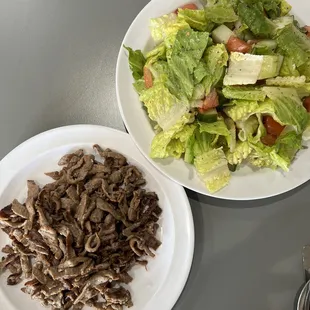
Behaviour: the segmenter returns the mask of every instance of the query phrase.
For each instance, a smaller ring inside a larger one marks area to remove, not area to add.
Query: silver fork
[[[310,245],[307,245],[303,247],[302,254],[302,258],[303,266],[305,274],[305,279],[306,283],[302,290],[298,300],[297,307],[298,310],[310,310]]]

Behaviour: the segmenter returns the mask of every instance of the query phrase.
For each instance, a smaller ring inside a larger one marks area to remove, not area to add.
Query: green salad
[[[153,49],[147,53],[127,47],[130,67],[134,80],[134,86],[153,126],[156,134],[151,144],[150,157],[154,159],[173,157],[194,165],[199,176],[209,192],[213,193],[225,187],[229,182],[232,174],[242,165],[246,164],[254,167],[289,170],[297,152],[303,148],[303,141],[310,139],[310,40],[307,27],[302,28],[290,13],[291,7],[285,0],[209,0],[199,7],[195,4],[191,3],[163,16],[150,20],[150,32],[155,43]]]

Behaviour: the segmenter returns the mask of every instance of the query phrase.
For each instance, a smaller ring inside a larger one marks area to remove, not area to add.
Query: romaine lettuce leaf
[[[177,159],[181,158],[185,151],[185,147],[183,143],[180,140],[176,139],[172,139],[167,146],[166,151],[167,153],[167,157],[173,157]]]
[[[196,157],[194,161],[195,166],[198,174],[201,179],[205,184],[210,193],[216,192],[224,187],[229,183],[230,177],[230,173],[225,155],[222,149],[221,148],[217,149],[214,149],[210,151],[204,153]]]
[[[262,67],[264,60],[264,56],[248,54],[245,54],[237,52],[232,52],[230,57],[229,66],[226,74],[224,78],[224,86],[233,85],[242,85],[255,84],[259,77]]]
[[[194,80],[195,84],[201,83],[204,78],[209,74],[208,71],[207,63],[203,60],[201,60],[196,68],[194,72]]]
[[[195,85],[193,93],[192,100],[191,102],[198,100],[200,100],[204,99],[205,95],[205,86],[204,88],[203,84],[199,84]],[[199,106],[201,105],[200,102],[196,106]],[[194,106],[196,105],[191,104],[192,107],[196,107]]]
[[[237,165],[241,164],[244,160],[248,158],[252,151],[252,149],[249,144],[250,143],[246,142],[238,141],[234,152],[229,152],[231,151],[226,152],[226,157],[229,164],[233,165]]]
[[[263,62],[261,70],[259,75],[258,80],[264,80],[262,79],[272,78],[278,76],[283,62],[283,59],[284,57],[280,55],[264,55],[263,58]]]
[[[304,132],[303,133],[302,139],[305,141],[309,141],[310,139],[310,114],[309,117],[308,123]]]
[[[194,144],[192,145],[193,149],[192,148],[193,159],[213,149],[214,149],[215,142],[217,141],[217,136],[206,132],[202,132],[202,133],[198,130],[197,129],[194,133]]]
[[[256,143],[256,144],[249,142],[250,146],[253,150],[249,156],[248,159],[251,164],[257,167],[262,168],[266,167],[267,168],[275,169],[278,167],[287,172],[291,163],[291,161],[286,158],[282,158],[276,151],[276,147],[272,147],[266,146],[260,142]]]
[[[207,132],[207,133],[221,136],[225,136],[225,137],[230,135],[230,133],[223,119],[218,120],[218,121],[211,123],[200,122],[199,124],[200,128],[200,132]]]
[[[150,157],[153,158],[166,158],[170,156],[174,156],[178,157],[181,156],[180,152],[184,153],[185,149],[186,138],[189,138],[194,130],[193,125],[186,125],[193,121],[193,115],[190,113],[185,113],[177,122],[173,127],[166,131],[162,131],[155,135],[152,142],[151,146],[151,150]],[[182,144],[182,147],[179,146]]]
[[[263,118],[261,114],[257,113],[256,115],[259,125],[257,130],[256,135],[255,135],[249,140],[253,143],[256,143],[262,140],[260,139],[267,134],[265,126],[263,122]]]
[[[279,137],[276,142],[276,147],[278,155],[279,155],[286,160],[291,163],[295,156],[297,152],[301,149],[302,149],[302,136],[301,134],[297,134],[294,130],[284,130]]]
[[[232,106],[226,107],[224,111],[234,122],[239,121],[247,119],[250,115],[255,114],[258,109],[259,109],[259,105],[257,101],[241,100],[232,100]]]
[[[148,67],[159,60],[166,60],[166,46],[164,42],[162,42],[162,43],[158,45],[152,50],[146,54],[146,66],[148,66]]]
[[[151,19],[150,24],[150,29],[152,37],[154,40],[156,44],[160,43],[167,40],[170,41],[170,45],[173,42],[175,37],[177,33],[180,29],[190,29],[190,26],[183,20],[179,19],[177,15],[175,13],[171,13],[160,17]]]
[[[308,121],[308,117],[306,109],[304,108],[296,90],[291,88],[269,87],[262,87],[267,96],[270,100],[266,100],[259,108],[257,113],[265,113],[269,114],[278,122],[282,125],[288,125],[293,126],[298,133],[303,132],[306,126]]]
[[[265,16],[264,8],[261,3],[255,1],[254,3],[249,4],[242,2],[238,5],[238,14],[242,21],[242,22],[246,24],[253,33],[257,36],[267,38],[271,37],[274,31],[275,27],[273,23]]]
[[[158,123],[159,126],[165,131],[169,129],[175,125],[180,119],[189,109],[188,103],[181,102],[173,95],[169,91],[164,82],[160,81],[156,82],[155,80],[154,87],[150,88],[143,92],[140,96],[140,101],[143,102],[147,109],[148,114],[150,119]]]
[[[217,44],[206,49],[206,51],[203,58],[206,63],[207,69],[207,76],[203,79],[202,83],[205,87],[206,91],[206,94],[209,94],[212,88],[218,84],[223,77],[227,64],[229,57],[226,49],[224,44]]]
[[[306,82],[306,77],[304,76],[300,76],[296,77],[292,76],[281,77],[277,76],[279,77],[268,79],[266,81],[266,85],[271,86],[291,87],[297,88],[299,87],[302,87]]]
[[[226,5],[220,4],[210,5],[205,7],[205,13],[206,19],[211,21],[217,24],[222,24],[231,22],[235,22],[239,19],[235,12],[232,6],[228,3],[224,4]]]
[[[254,134],[256,133],[259,126],[259,123],[257,118],[256,115],[253,115],[248,118],[248,119],[242,121],[238,121],[237,120],[236,125],[239,130],[238,137],[240,141],[244,142],[252,139]]]
[[[145,91],[148,89],[146,88],[144,79],[142,79],[144,78],[140,79],[133,83],[133,85],[137,93],[140,95]]]
[[[185,29],[178,32],[173,46],[172,51],[171,59],[168,59],[169,68],[172,74],[171,80],[173,80],[178,89],[183,92],[188,99],[192,98],[194,87],[194,82],[193,73],[195,69],[198,65],[202,57],[207,45],[208,41],[209,34],[206,32],[196,32],[190,29]]]
[[[129,57],[128,55],[129,61],[129,65],[132,72],[132,75],[135,80],[135,81],[140,80],[143,76],[143,69],[146,61],[144,56],[140,49],[135,51],[129,47],[124,46],[124,47],[129,53]]]
[[[199,31],[205,31],[209,32],[213,30],[214,24],[209,20],[207,20],[204,10],[195,10],[183,9],[179,9],[178,12],[178,18],[181,20],[185,21],[190,27]]]
[[[299,67],[298,68],[298,72],[296,69],[296,71],[305,76],[306,76],[306,81],[309,82],[310,82],[310,56],[306,63],[302,65]]]
[[[163,81],[167,81],[167,80],[169,76],[169,67],[167,62],[165,61],[159,60],[149,66],[149,70],[151,71],[154,81],[159,80]]]
[[[227,86],[222,89],[222,91],[224,96],[229,99],[249,100],[260,101],[264,101],[266,97],[266,95],[262,90],[262,89],[258,87],[246,86]]]
[[[300,76],[300,74],[295,63],[294,64],[294,59],[291,57],[285,56],[280,70],[279,76]],[[279,53],[284,55],[284,51],[283,54],[279,49]],[[310,69],[309,71],[309,78],[310,76]]]
[[[292,7],[286,0],[281,0],[280,8],[281,10],[281,16],[285,16],[286,15],[291,11]]]
[[[229,117],[225,119],[225,123],[230,133],[230,135],[225,137],[229,147],[231,153],[235,151],[237,138],[236,126],[234,122],[231,118],[230,119]]]
[[[306,63],[309,59],[310,41],[305,34],[301,32],[292,24],[290,24],[279,31],[276,38],[279,48],[284,52],[284,56],[291,57],[292,60],[297,67],[301,66]]]
[[[201,133],[205,132],[209,134],[215,135],[218,137],[222,136],[225,137],[228,147],[232,150],[234,149],[236,141],[236,138],[233,133],[229,130],[234,130],[236,128],[232,128],[228,129],[224,119],[220,119],[217,121],[212,123],[208,123],[200,122],[199,124]]]

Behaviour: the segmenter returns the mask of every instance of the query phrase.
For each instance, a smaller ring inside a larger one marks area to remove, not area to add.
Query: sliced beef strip
[[[86,305],[103,309],[122,310],[124,306],[132,306],[130,293],[119,285],[123,283],[129,284],[133,279],[128,273],[134,264],[146,265],[147,261],[143,259],[144,255],[155,256],[151,249],[155,250],[162,244],[155,238],[158,227],[157,221],[161,213],[156,194],[142,189],[145,180],[141,172],[134,166],[128,164],[125,157],[109,149],[104,150],[95,144],[94,148],[105,162],[96,161],[93,155],[87,155],[81,150],[65,155],[59,162],[63,170],[46,173],[55,181],[45,185],[42,189],[33,181],[28,181],[28,195],[24,205],[16,200],[0,211],[0,224],[3,231],[9,235],[12,241],[12,246],[6,246],[3,251],[6,256],[0,263],[0,267],[11,271],[7,284],[14,285],[25,279],[30,279],[21,290],[53,309],[81,309]],[[98,302],[98,293],[105,297],[105,302]]]

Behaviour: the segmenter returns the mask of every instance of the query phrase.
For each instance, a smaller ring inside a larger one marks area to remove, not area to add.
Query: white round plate
[[[128,131],[134,140],[140,150],[152,163],[156,167],[167,176],[176,182],[196,192],[206,195],[224,199],[241,200],[248,200],[265,198],[283,193],[296,188],[310,179],[310,149],[299,152],[296,160],[292,166],[290,173],[284,173],[280,171],[273,171],[269,169],[262,169],[254,172],[250,167],[243,167],[238,172],[233,173],[230,184],[225,188],[214,194],[210,194],[204,186],[196,174],[192,166],[187,164],[182,160],[169,159],[161,160],[153,160],[149,158],[149,154],[151,142],[154,136],[154,132],[146,113],[142,106],[132,85],[133,81],[129,68],[127,55],[123,49],[123,45],[144,51],[148,51],[152,48],[153,43],[148,26],[151,18],[158,17],[173,11],[178,7],[192,1],[188,0],[152,0],[140,13],[136,18],[130,27],[125,37],[121,47],[118,59],[116,71],[116,83],[118,103],[121,114]],[[293,12],[303,24],[310,23],[309,10],[310,12],[310,1],[298,0],[290,0],[293,6]]]
[[[156,253],[155,259],[150,259],[147,269],[140,267],[136,267],[130,272],[134,279],[129,286],[132,296],[134,305],[133,310],[170,310],[178,299],[185,284],[191,267],[194,245],[194,235],[192,214],[188,199],[183,188],[169,180],[156,170],[141,154],[127,134],[106,127],[86,125],[79,125],[59,128],[38,135],[23,143],[6,156],[0,163],[0,209],[16,198],[22,201],[26,198],[26,180],[31,179],[42,185],[52,181],[43,173],[59,169],[57,162],[64,154],[82,148],[88,152],[92,152],[92,145],[96,143],[105,148],[111,148],[125,155],[129,162],[139,167],[144,174],[147,181],[147,189],[157,193],[163,213],[160,225],[160,238],[163,244]],[[4,310],[24,310],[45,309],[36,301],[31,300],[29,296],[20,291],[20,286],[7,286],[5,274],[0,279],[0,308]],[[7,235],[0,231],[0,249],[9,242]]]

